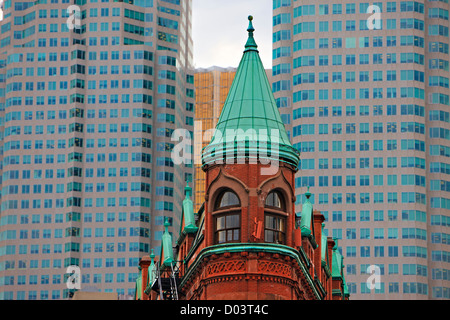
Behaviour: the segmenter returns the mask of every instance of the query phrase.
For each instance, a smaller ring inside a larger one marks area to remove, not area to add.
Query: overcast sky
[[[241,58],[248,35],[246,30],[248,26],[248,15],[254,16],[253,25],[255,29],[254,36],[256,42],[258,46],[259,53],[265,68],[272,69],[272,0],[193,0],[193,29],[194,51],[194,63],[196,68],[205,68],[213,66],[228,67],[237,67]]]

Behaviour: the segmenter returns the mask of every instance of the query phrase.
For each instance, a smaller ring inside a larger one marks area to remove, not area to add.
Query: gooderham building
[[[306,200],[299,215],[295,213],[294,175],[297,171],[300,158],[298,151],[292,147],[278,111],[253,35],[253,18],[249,16],[248,38],[243,55],[210,144],[202,150],[202,168],[205,173],[205,201],[198,211],[194,212],[191,187],[187,184],[182,209],[180,235],[178,239],[173,239],[166,223],[158,260],[154,252],[140,261],[135,298],[139,300],[223,300],[347,300],[349,296],[343,272],[343,257],[337,248],[337,242],[324,234],[324,216],[311,205],[309,188],[305,195]]]

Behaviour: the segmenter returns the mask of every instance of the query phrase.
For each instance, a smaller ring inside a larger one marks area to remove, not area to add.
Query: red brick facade
[[[175,249],[177,264],[176,268],[178,299],[201,300],[279,300],[345,299],[342,279],[332,279],[332,265],[334,241],[329,238],[322,242],[322,225],[324,218],[320,212],[314,211],[312,222],[313,235],[309,237],[302,236],[300,229],[296,227],[294,183],[295,168],[282,163],[273,175],[261,175],[262,164],[246,164],[214,165],[206,168],[206,190],[204,206],[197,221],[199,228],[195,234],[182,232]],[[240,236],[238,241],[217,244],[215,216],[231,211],[240,213]],[[266,213],[282,215],[285,220],[285,235],[283,244],[265,242],[264,222]],[[224,190],[231,190],[239,197],[239,207],[220,210],[216,209],[217,198]],[[282,210],[274,210],[265,206],[266,197],[273,189],[280,193],[283,203]],[[142,259],[141,264],[143,279],[142,284],[143,290],[153,284],[147,284],[149,259]],[[157,275],[153,289],[149,295],[143,294],[141,299],[160,299]],[[162,267],[161,279],[170,277],[172,271]],[[327,245],[326,256],[321,256],[322,245]]]

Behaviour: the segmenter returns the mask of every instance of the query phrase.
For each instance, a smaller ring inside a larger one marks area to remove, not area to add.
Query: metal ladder
[[[173,266],[173,264],[171,264],[171,274],[168,278],[170,286],[170,293],[169,298],[172,300],[178,300],[178,290],[176,281],[175,272]],[[159,290],[160,298],[162,300],[164,300],[166,290],[163,290],[163,288],[161,278],[161,274],[160,270],[159,265],[156,265],[156,269],[155,271],[157,278]]]
[[[160,295],[160,299],[163,300],[164,300],[164,297],[162,289],[161,279],[161,275],[160,271],[159,266],[160,265],[156,264],[156,270],[155,270],[157,278],[158,284]]]
[[[178,300],[178,292],[175,275],[174,271],[173,264],[171,264],[171,274],[170,278],[171,292],[172,300]]]

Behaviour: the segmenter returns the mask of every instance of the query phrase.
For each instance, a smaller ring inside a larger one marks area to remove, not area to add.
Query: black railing
[[[163,268],[165,269],[160,269],[159,265],[156,265],[154,271],[154,280],[151,286],[151,289],[159,293],[159,298],[162,300],[178,300],[179,296],[179,286],[181,282],[180,276],[179,263],[175,263],[168,267]]]

